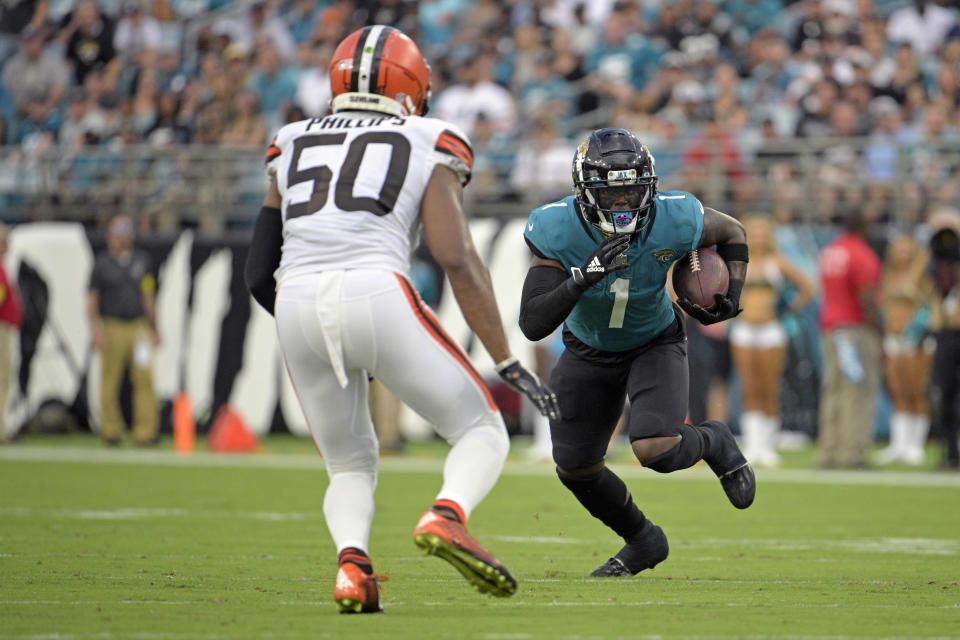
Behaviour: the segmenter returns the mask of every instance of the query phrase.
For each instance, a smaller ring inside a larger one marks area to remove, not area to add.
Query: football
[[[729,279],[729,273],[725,262],[715,250],[702,246],[699,250],[692,251],[676,262],[673,269],[672,282],[674,290],[678,298],[682,298],[709,310],[716,306],[715,293],[726,294],[728,289]]]

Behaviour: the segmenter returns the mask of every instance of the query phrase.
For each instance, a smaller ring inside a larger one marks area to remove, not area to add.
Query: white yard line
[[[677,634],[644,634],[614,635],[607,633],[601,635],[561,634],[545,632],[541,634],[519,633],[473,633],[462,637],[478,640],[667,640],[674,638],[681,640],[914,640],[918,638],[925,640],[957,640],[958,636],[880,636],[771,634],[703,635]],[[113,634],[106,631],[92,634],[50,633],[15,635],[0,635],[0,640],[232,640],[237,638],[250,639],[250,634],[245,632],[208,634],[180,633],[131,633]],[[287,638],[307,638],[311,640],[331,638],[342,639],[343,633],[314,631],[307,633],[271,634],[258,634],[258,640],[269,640]]]
[[[14,635],[0,634],[0,640],[232,640],[238,638],[249,638],[251,634],[242,632],[230,633],[194,633],[128,632],[118,633],[106,632],[84,633],[52,633],[35,633]],[[288,638],[335,638],[336,634],[324,632],[316,632],[312,631],[308,634],[300,633],[277,633],[257,634],[258,640],[268,640]]]
[[[319,455],[263,453],[253,454],[217,454],[199,451],[189,455],[181,455],[171,451],[126,449],[114,450],[110,449],[20,445],[0,446],[0,460],[46,462],[171,466],[288,469],[312,469],[323,471],[323,463]],[[960,487],[960,474],[950,473],[873,470],[761,469],[756,472],[760,482],[801,484]],[[442,470],[443,458],[399,457],[381,458],[380,470],[401,473],[438,472]],[[504,476],[552,476],[556,473],[552,463],[508,461],[504,469]],[[619,475],[626,478],[640,477],[652,481],[663,481],[668,475],[655,473],[636,464],[611,464]],[[715,476],[705,467],[700,465],[693,469],[669,475],[669,481],[684,480],[713,480]]]

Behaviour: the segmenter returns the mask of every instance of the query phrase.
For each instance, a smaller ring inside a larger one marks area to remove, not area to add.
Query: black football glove
[[[678,305],[689,315],[697,320],[703,325],[709,325],[735,317],[743,311],[739,307],[739,298],[744,283],[737,280],[730,280],[727,296],[719,293],[715,294],[716,305],[712,309],[708,310],[683,298],[677,300]]]
[[[515,390],[527,396],[534,404],[541,414],[552,420],[559,419],[560,413],[556,395],[543,383],[539,379],[535,374],[523,367],[514,356],[496,365],[496,371],[506,384]]]
[[[605,238],[590,255],[582,268],[571,267],[572,277],[576,285],[584,291],[601,280],[610,273],[629,268],[628,264],[616,264],[616,256],[627,250],[631,239],[631,234],[616,234]]]
[[[741,310],[734,306],[731,300],[722,294],[714,294],[717,302],[716,306],[709,310],[687,300],[682,298],[677,300],[678,305],[689,315],[697,320],[703,325],[708,325],[732,318],[739,314]]]

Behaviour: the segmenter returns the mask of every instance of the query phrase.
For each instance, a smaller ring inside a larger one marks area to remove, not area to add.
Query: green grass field
[[[421,555],[410,539],[414,523],[440,486],[441,449],[434,444],[382,462],[371,552],[379,573],[390,575],[382,593],[385,615],[338,616],[331,599],[336,557],[320,510],[327,476],[309,443],[283,438],[267,440],[264,453],[251,456],[177,455],[170,451],[102,450],[91,437],[25,441],[0,448],[0,639],[66,640],[75,638],[164,640],[257,638],[524,639],[709,638],[960,638],[960,474],[923,472],[825,472],[789,462],[784,470],[759,471],[757,501],[743,513],[729,506],[716,479],[703,467],[662,477],[627,462],[618,465],[642,509],[670,536],[671,552],[667,562],[632,579],[592,580],[585,576],[619,548],[618,541],[579,506],[554,477],[549,463],[525,463],[515,454],[496,488],[471,519],[471,531],[510,567],[521,585],[513,599],[479,596],[448,564]]]

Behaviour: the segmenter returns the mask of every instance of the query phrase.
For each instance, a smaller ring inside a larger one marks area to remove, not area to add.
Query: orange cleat
[[[340,613],[375,613],[384,611],[379,602],[380,579],[375,572],[370,574],[365,573],[360,567],[352,563],[343,563],[338,570],[334,593],[334,598]]]
[[[518,585],[510,572],[489,552],[480,545],[467,531],[461,523],[447,518],[429,509],[421,517],[414,531],[414,542],[428,555],[436,555],[454,566],[478,591],[500,597],[512,596],[516,591]]]

